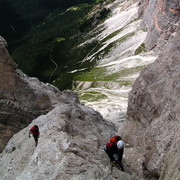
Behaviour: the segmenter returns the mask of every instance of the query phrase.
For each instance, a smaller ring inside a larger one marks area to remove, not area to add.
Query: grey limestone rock
[[[7,47],[7,43],[5,39],[1,36],[0,37],[0,49],[3,49]]]
[[[159,56],[155,62],[147,66],[140,74],[140,75],[133,85],[131,92],[129,94],[128,109],[127,111],[128,119],[125,124],[124,138],[133,146],[139,147],[145,158],[144,162],[142,164],[144,173],[146,176],[153,177],[163,180],[170,179],[178,180],[180,177],[179,168],[180,170],[180,130],[180,82],[180,27],[178,27],[172,35],[163,51],[161,51]]]
[[[0,140],[0,152],[2,151],[8,141],[12,136],[12,135],[28,125],[32,120],[42,114],[49,112],[54,106],[60,102],[67,101],[67,96],[75,100],[75,95],[72,93],[67,94],[61,92],[55,87],[51,85],[42,83],[36,78],[31,78],[24,74],[21,70],[17,69],[17,66],[13,60],[10,56],[7,49],[7,44],[3,37],[0,37],[0,131],[1,135]]]
[[[173,33],[179,25],[180,21],[180,6],[179,1],[171,0],[166,1],[162,0],[140,0],[140,2],[139,15],[142,16],[142,27],[146,30],[147,30],[148,34],[146,38],[145,44],[147,49],[154,49],[157,53],[161,51],[168,42],[168,41]]]
[[[104,120],[100,114],[92,109],[81,104],[78,104],[73,101],[71,97],[65,97],[70,99],[69,102],[63,102],[59,104],[46,115],[42,115],[35,119],[34,119],[32,123],[12,137],[1,154],[0,161],[0,179],[14,179],[23,180],[25,179],[30,180],[34,179],[53,180],[67,180],[72,179],[77,180],[81,179],[82,180],[102,180],[107,179],[112,180],[116,179],[123,180],[138,180],[142,179],[135,175],[120,171],[120,170],[112,166],[108,157],[103,149],[104,145],[115,132],[115,126]],[[40,135],[38,146],[36,148],[33,138],[28,138],[28,130],[35,124],[39,125]]]

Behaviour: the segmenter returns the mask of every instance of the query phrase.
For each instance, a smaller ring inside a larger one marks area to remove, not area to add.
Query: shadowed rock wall
[[[162,50],[170,38],[171,36],[179,25],[180,15],[180,5],[178,0],[140,0],[139,15],[142,16],[142,26],[148,33],[145,43],[146,44],[146,48],[150,50],[154,48],[154,49],[157,53]]]
[[[180,105],[180,38],[179,11],[179,1],[174,0],[166,1],[161,0],[157,1],[151,0],[153,1],[141,1],[144,6],[144,9],[140,9],[141,13],[144,12],[143,19],[143,23],[148,30],[148,35],[146,40],[146,44],[149,49],[151,49],[156,46],[156,51],[158,50],[159,56],[155,62],[149,65],[143,70],[138,78],[133,85],[131,92],[129,94],[128,108],[127,113],[128,119],[124,128],[124,137],[132,146],[139,147],[145,158],[144,162],[142,163],[143,171],[146,176],[164,180],[170,179],[177,180],[180,178],[179,170],[180,168]],[[174,25],[172,29],[170,28]]]
[[[15,133],[29,124],[33,119],[41,114],[47,113],[51,108],[52,110],[53,105],[57,103],[60,98],[61,94],[58,89],[50,85],[42,83],[38,79],[34,78],[30,78],[24,74],[19,70],[18,70],[16,65],[10,56],[6,48],[7,44],[5,40],[0,36],[0,135],[1,133],[0,142],[0,153],[5,146],[7,142],[12,136]]]

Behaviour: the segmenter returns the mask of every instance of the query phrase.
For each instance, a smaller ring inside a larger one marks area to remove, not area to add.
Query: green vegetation
[[[146,47],[145,49],[145,44],[143,43],[135,50],[134,55],[137,55],[141,53],[142,52],[147,52]]]
[[[85,72],[79,75],[75,76],[75,80],[82,81],[92,81],[90,82],[97,81],[102,81],[103,78],[106,74],[106,68],[104,67],[96,67],[92,68],[89,72]]]
[[[75,11],[79,9],[78,7],[73,7],[75,6],[71,7],[67,10],[70,11]]]
[[[98,3],[102,2],[102,0],[96,0],[96,3]]]
[[[119,82],[121,86],[131,86],[133,82],[128,80],[120,80]]]
[[[126,76],[131,75],[134,73],[138,72],[144,68],[144,66],[137,66],[139,67],[124,69],[114,73],[108,74],[108,69],[107,71],[106,67],[96,67],[94,68],[90,71],[86,73],[80,74],[82,75],[78,75],[74,78],[78,81],[92,81],[90,82],[99,81],[109,81],[118,82],[122,85],[130,85],[131,83],[131,81],[122,81],[121,78]]]
[[[86,32],[90,31],[91,30],[98,25],[98,24],[103,23],[103,22],[107,16],[109,14],[110,10],[106,8],[101,8],[103,9],[95,10],[95,14],[93,11],[93,14],[85,16],[82,23],[81,24],[80,28],[79,28],[81,32],[85,33]]]
[[[86,68],[86,71],[90,69],[96,64],[95,60],[91,62],[85,61],[87,62],[81,63],[81,62],[98,42],[96,41],[90,43],[84,46],[78,46],[85,41],[86,41],[84,32],[89,31],[96,16],[96,12],[89,20],[87,15],[97,3],[104,3],[104,1],[88,0],[31,0],[27,1],[19,0],[0,0],[0,20],[1,26],[0,33],[8,42],[10,54],[21,69],[30,76],[36,76],[42,81],[52,83],[57,86],[62,90],[67,88],[71,89],[71,84],[74,75],[67,73],[76,69],[81,69]],[[103,21],[109,12],[109,10],[100,7],[95,9],[99,15],[97,23]],[[55,65],[53,61],[58,65],[58,69],[54,73]],[[85,25],[89,24],[88,27]]]
[[[110,52],[110,50],[118,44],[122,43],[135,34],[135,32],[130,32],[132,33],[129,33],[125,35],[117,40],[111,43],[106,47],[97,53],[95,54],[96,61],[97,61],[109,52]],[[99,50],[101,46],[102,47],[104,42],[109,39],[116,35],[117,34],[119,34],[117,33],[121,31],[124,29],[121,29],[117,31],[116,32],[111,34],[99,43],[98,43],[96,47],[94,47],[93,51],[90,51],[92,52],[88,55],[91,55],[95,53],[96,52],[97,52],[98,48]]]
[[[67,11],[73,11],[82,10],[80,9],[84,8],[92,6],[86,3],[84,4],[82,4],[77,6],[73,6],[67,9]]]
[[[120,33],[121,31],[125,29],[125,27],[122,28],[117,30],[110,34],[101,41],[101,43],[102,43],[114,37]]]
[[[56,39],[55,37],[55,42],[60,42],[65,41],[65,38],[61,37],[57,37]]]
[[[83,92],[83,94],[79,94],[79,96],[80,100],[91,101],[97,101],[102,99],[106,99],[108,97],[104,94],[96,91],[86,91],[88,92]]]
[[[99,42],[98,41],[96,46],[94,46],[94,48],[90,51],[89,55],[91,55],[98,51],[104,44],[104,42],[105,42],[110,39],[112,38],[122,31],[124,28],[122,28],[112,33]],[[100,52],[96,54],[96,58],[103,56],[102,55],[102,52],[105,51],[105,53],[103,53],[104,55],[107,51],[108,48],[110,50],[113,45],[117,43],[116,42],[119,42],[117,41],[115,42],[110,44],[107,48],[106,46],[106,49],[101,51]],[[127,36],[129,36],[128,34]],[[123,36],[122,38],[124,38]]]
[[[0,22],[2,26],[0,30],[0,34],[8,41],[9,49],[10,53],[15,61],[24,72],[30,76],[36,76],[42,81],[51,83],[58,87],[60,90],[71,89],[74,78],[86,81],[117,81],[124,85],[132,83],[127,81],[121,81],[119,77],[123,76],[124,71],[111,74],[108,74],[106,68],[94,68],[100,58],[101,58],[111,50],[115,46],[125,41],[129,38],[134,35],[134,32],[129,33],[115,41],[111,43],[105,48],[94,55],[93,59],[82,62],[84,58],[97,52],[104,44],[108,40],[120,33],[125,27],[118,30],[109,35],[100,42],[95,40],[82,46],[78,46],[90,38],[86,35],[88,31],[92,29],[98,24],[104,21],[110,12],[109,9],[102,8],[102,4],[114,1],[110,0],[105,1],[101,0],[35,0],[24,1],[22,0],[0,0]],[[84,69],[83,74],[79,72],[71,74],[70,72],[76,69]],[[55,72],[55,62],[58,66]],[[141,49],[137,49],[137,54]],[[97,4],[101,4],[100,6],[96,6]],[[103,27],[99,29],[102,31]]]

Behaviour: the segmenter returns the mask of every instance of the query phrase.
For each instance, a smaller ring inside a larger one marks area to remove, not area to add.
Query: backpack
[[[114,143],[122,139],[120,136],[115,136],[111,138],[110,137],[110,142],[113,143]]]
[[[108,152],[111,148],[113,144],[114,143],[107,143],[106,145],[106,149]]]

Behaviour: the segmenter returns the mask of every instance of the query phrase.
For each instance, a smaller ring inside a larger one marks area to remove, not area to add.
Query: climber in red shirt
[[[124,141],[121,140],[123,139],[119,136],[113,136],[115,137],[110,138],[110,142],[107,143],[104,149],[105,151],[108,155],[111,161],[114,162],[114,161],[118,164],[122,171],[124,171],[124,166],[123,168],[122,160],[124,149]]]
[[[36,125],[34,125],[34,127],[33,125],[29,131],[29,139],[31,134],[32,134],[34,138],[36,145],[37,147],[38,143],[38,139],[40,134],[39,129],[40,128]]]

